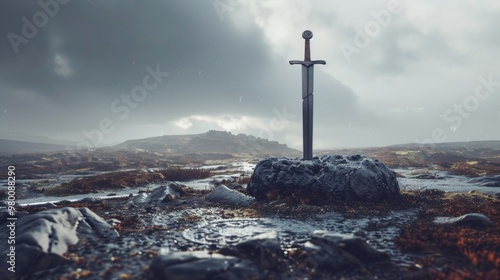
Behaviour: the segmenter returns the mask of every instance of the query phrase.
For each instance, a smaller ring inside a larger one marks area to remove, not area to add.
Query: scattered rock
[[[81,198],[81,202],[89,203],[94,204],[98,204],[102,203],[102,200],[98,198],[92,197],[86,197],[82,199]]]
[[[312,239],[304,244],[304,249],[305,255],[301,256],[301,261],[308,262],[315,268],[327,270],[333,272],[337,272],[349,270],[363,266],[369,263],[380,262],[390,262],[390,257],[386,254],[378,251],[369,246],[364,239],[353,235],[320,230],[318,230],[313,233]]]
[[[434,219],[434,223],[444,225],[466,226],[470,226],[477,227],[475,226],[483,227],[487,227],[494,226],[490,219],[486,216],[482,214],[478,213],[470,213],[457,217],[437,217]]]
[[[500,175],[495,175],[497,176],[485,176],[481,177],[473,178],[469,180],[469,183],[476,184],[486,187],[500,187]]]
[[[233,190],[240,191],[244,189],[244,187],[240,184],[236,182],[234,182],[232,183],[227,187]]]
[[[192,280],[213,279],[232,279],[236,280],[247,279],[263,279],[256,266],[250,261],[214,253],[212,254],[205,251],[197,251],[195,252],[175,252],[164,255],[159,255],[154,258],[150,266],[150,270],[156,275],[157,279],[188,279]]]
[[[244,259],[250,259],[261,269],[274,269],[280,265],[279,260],[281,259],[282,253],[276,230],[269,232],[260,234],[239,243],[232,247],[225,247],[220,250],[219,253]]]
[[[252,203],[255,199],[242,193],[230,189],[224,185],[220,185],[206,196],[206,200],[212,202],[227,204],[232,205],[243,206],[247,206]]]
[[[424,174],[420,174],[413,176],[409,177],[415,179],[431,179],[435,180],[437,179],[441,180],[446,178],[438,175],[439,174],[429,173],[422,173]]]
[[[57,203],[59,204],[69,204],[72,202],[69,200],[62,200]]]
[[[18,219],[15,224],[16,239],[15,252],[16,272],[18,276],[28,275],[36,271],[54,267],[66,263],[67,259],[63,255],[67,250],[69,246],[77,243],[80,235],[95,237],[105,236],[110,237],[118,237],[118,233],[100,217],[87,208],[80,208],[64,207],[66,208],[51,209],[24,216]],[[9,236],[10,228],[5,226],[0,229],[1,236]],[[0,245],[1,252],[8,252],[8,243],[3,241]],[[2,263],[6,264],[7,258],[4,254],[2,258]]]
[[[39,205],[41,207],[52,208],[56,208],[57,206],[57,205],[51,202],[49,202]]]
[[[376,201],[386,198],[395,197],[400,195],[399,185],[395,173],[378,160],[359,155],[347,156],[338,156],[325,156],[308,160],[304,160],[281,158],[270,158],[260,161],[255,168],[247,187],[248,193],[260,200],[271,200],[279,198],[291,197],[302,201],[322,204],[329,201],[349,197],[359,200]]]
[[[130,201],[131,204],[141,205],[142,204],[155,204],[155,205],[173,200],[178,198],[182,196],[184,192],[182,188],[179,184],[175,183],[170,183],[166,186],[161,186],[154,189],[148,194],[144,192],[139,193],[138,195],[133,197]]]

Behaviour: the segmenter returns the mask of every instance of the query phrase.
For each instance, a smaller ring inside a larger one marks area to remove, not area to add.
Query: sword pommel
[[[313,36],[313,35],[312,31],[308,30],[307,30],[302,33],[302,37],[307,40],[311,39]]]

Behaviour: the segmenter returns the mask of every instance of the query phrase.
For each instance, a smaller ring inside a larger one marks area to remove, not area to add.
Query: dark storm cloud
[[[194,114],[211,114],[232,113],[252,115],[265,118],[272,116],[274,108],[300,106],[300,71],[289,66],[287,61],[276,60],[260,29],[253,27],[243,31],[236,31],[229,21],[221,21],[211,1],[112,1],[72,1],[64,5],[60,4],[58,10],[45,26],[39,28],[35,36],[13,48],[9,34],[23,35],[23,17],[33,23],[33,15],[43,9],[34,1],[1,1],[0,6],[1,61],[0,74],[1,95],[10,108],[24,108],[18,111],[9,109],[9,118],[16,119],[17,125],[34,133],[71,131],[75,132],[96,127],[100,119],[107,117],[117,117],[111,108],[114,101],[121,100],[123,94],[129,94],[133,87],[140,85],[148,66],[154,69],[159,65],[161,71],[169,73],[169,77],[140,104],[132,116],[126,120],[127,124],[160,123]],[[347,89],[329,78],[325,86],[338,95],[345,97],[341,104],[331,102],[335,112],[341,112],[355,101]],[[26,100],[20,97],[19,92],[28,92],[31,97]]]

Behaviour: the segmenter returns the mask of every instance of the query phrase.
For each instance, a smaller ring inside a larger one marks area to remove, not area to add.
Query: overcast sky
[[[108,0],[96,1],[42,0],[38,1],[0,1],[0,138],[80,143],[87,138],[94,145],[107,145],[133,139],[163,135],[203,133],[210,129],[249,134],[279,141],[300,150],[302,143],[301,66],[290,66],[288,60],[303,60],[304,41],[300,35],[308,28],[315,33],[311,43],[312,59],[324,59],[328,64],[315,66],[314,148],[376,146],[423,141],[430,142],[484,140],[500,140],[500,1],[410,1],[244,0]]]

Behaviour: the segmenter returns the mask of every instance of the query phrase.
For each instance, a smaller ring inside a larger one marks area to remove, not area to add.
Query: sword
[[[324,65],[327,63],[323,60],[317,60],[311,61],[310,48],[310,40],[313,36],[313,32],[307,30],[302,33],[302,36],[305,40],[304,61],[294,60],[289,61],[290,65],[298,64],[302,64],[302,91],[303,125],[303,159],[308,160],[312,159],[313,155],[312,143],[313,141],[313,90],[314,68],[315,63]]]

